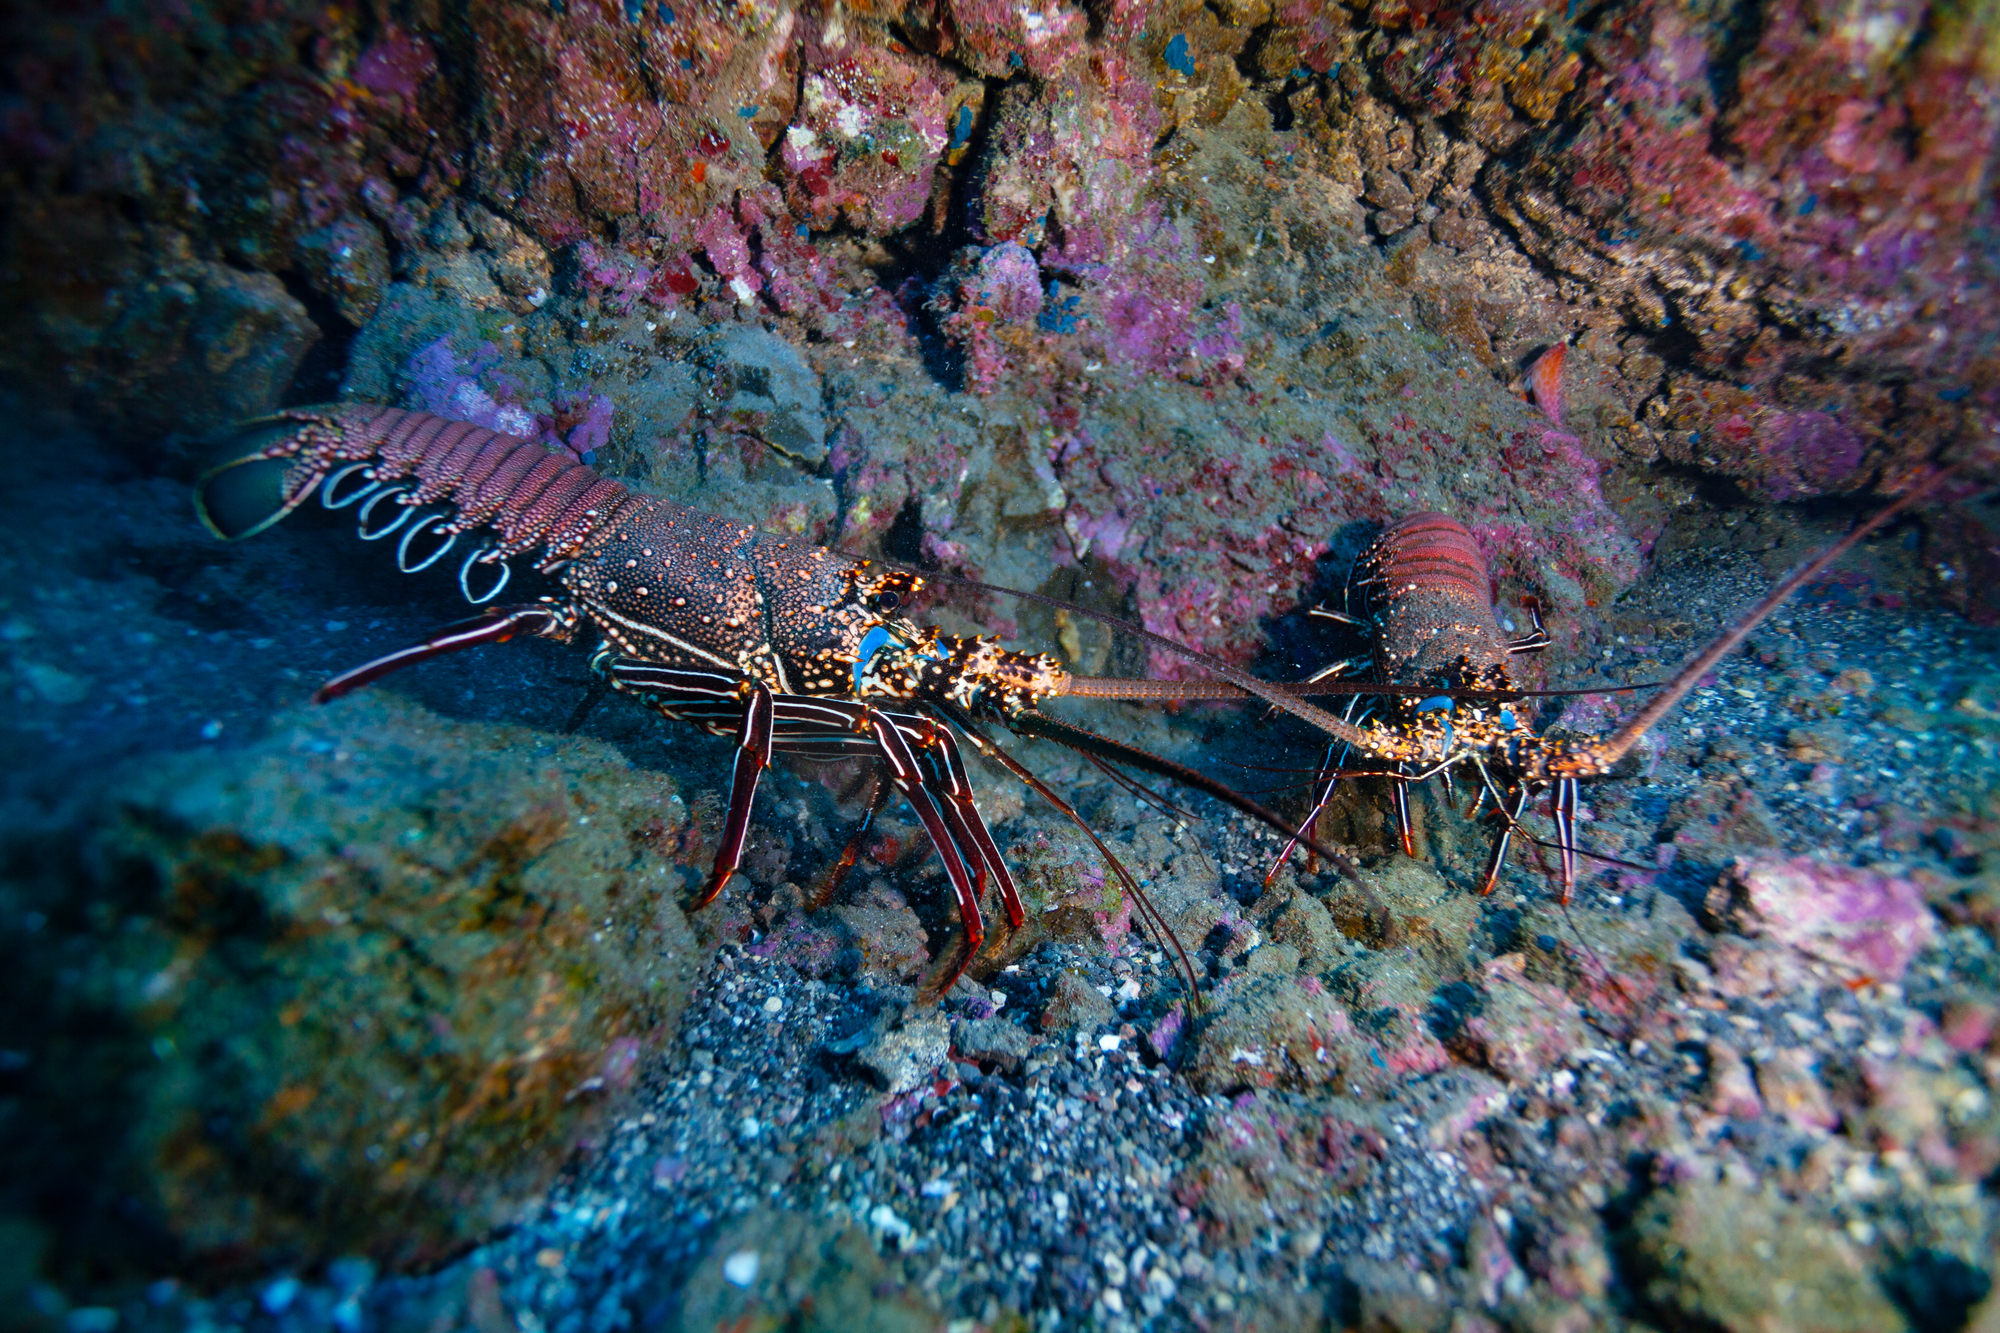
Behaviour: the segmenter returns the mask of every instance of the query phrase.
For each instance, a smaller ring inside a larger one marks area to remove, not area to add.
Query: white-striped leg
[[[1397,767],[1398,776],[1390,778],[1393,803],[1402,848],[1406,856],[1414,858],[1416,854],[1412,814],[1410,809],[1409,792],[1410,778],[1401,775],[1405,772],[1405,766],[1399,763]]]
[[[1562,876],[1561,902],[1566,904],[1570,899],[1576,879],[1577,853],[1577,834],[1578,784],[1575,778],[1561,777],[1556,780],[1551,806],[1561,860]]]
[[[939,996],[950,989],[984,941],[984,924],[973,876],[930,789],[917,758],[890,715],[869,707],[864,713],[863,723],[875,738],[892,780],[924,825],[940,857],[954,891],[965,932],[965,942],[935,990]]]
[[[771,755],[774,704],[771,691],[760,682],[749,682],[744,692],[743,710],[732,773],[729,803],[712,873],[707,885],[692,907],[698,909],[712,902],[739,867],[758,781]]]
[[[1496,799],[1496,806],[1503,822],[1494,844],[1480,890],[1482,895],[1490,894],[1496,888],[1514,832],[1532,796],[1532,790],[1524,781],[1519,788],[1511,805]]]

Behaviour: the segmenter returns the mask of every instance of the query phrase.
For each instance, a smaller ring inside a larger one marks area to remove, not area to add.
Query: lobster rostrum
[[[1421,512],[1393,523],[1360,555],[1351,592],[1360,593],[1361,615],[1321,608],[1315,613],[1358,625],[1373,637],[1373,658],[1337,663],[1297,690],[1333,688],[1324,678],[1364,665],[1372,666],[1374,682],[1348,682],[1345,688],[1382,691],[1358,725],[1353,719],[1354,701],[1328,731],[1345,750],[1328,775],[1303,830],[1310,829],[1341,776],[1388,776],[1404,854],[1416,855],[1408,794],[1410,783],[1469,766],[1480,784],[1472,812],[1490,798],[1501,822],[1482,880],[1481,893],[1491,893],[1498,881],[1513,836],[1532,799],[1547,791],[1560,859],[1563,902],[1567,903],[1576,881],[1579,781],[1609,776],[1644,735],[1674,708],[1711,668],[1791,595],[1855,544],[1928,492],[1949,470],[1937,470],[1783,580],[1704,649],[1693,655],[1643,708],[1617,730],[1604,738],[1537,734],[1525,702],[1534,696],[1606,692],[1602,687],[1585,690],[1525,690],[1515,683],[1509,667],[1512,657],[1541,650],[1552,642],[1536,616],[1532,634],[1505,637],[1490,599],[1488,566],[1469,530],[1446,514]],[[1359,773],[1346,767],[1347,751],[1386,765],[1386,770]]]
[[[571,643],[593,630],[600,640],[591,664],[612,689],[737,743],[729,799],[713,870],[693,906],[711,903],[740,864],[759,776],[775,752],[822,759],[877,758],[933,843],[952,887],[965,938],[934,989],[949,990],[986,937],[980,902],[990,877],[1013,929],[1025,922],[1019,891],[975,804],[956,734],[1034,788],[1081,828],[1193,979],[1184,951],[1124,867],[1070,805],[982,732],[980,722],[994,722],[1193,785],[1282,830],[1281,818],[1198,773],[1036,711],[1041,700],[1062,695],[1126,697],[1151,683],[1073,677],[1050,655],[1008,649],[989,636],[948,636],[894,614],[924,583],[917,573],[767,534],[659,497],[637,494],[559,450],[457,420],[369,404],[292,408],[244,425],[250,451],[202,476],[196,506],[209,530],[230,541],[272,526],[317,493],[326,509],[353,509],[363,541],[394,541],[399,569],[413,573],[441,563],[465,540],[456,575],[462,594],[483,613],[331,679],[312,696],[322,703],[423,659],[524,634]],[[520,557],[560,589],[529,603],[498,604]],[[1271,691],[1244,676],[1248,692]],[[878,783],[875,811],[889,795]]]

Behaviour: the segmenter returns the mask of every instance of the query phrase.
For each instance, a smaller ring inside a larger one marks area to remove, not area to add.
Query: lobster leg
[[[888,763],[889,777],[919,817],[941,859],[956,896],[966,936],[957,957],[951,961],[936,988],[938,995],[948,991],[972,960],[984,940],[984,923],[973,878],[915,755],[890,716],[875,708],[866,708],[862,723],[874,738],[882,758]]]
[[[758,774],[773,750],[824,759],[871,753],[885,762],[891,782],[915,812],[943,863],[967,937],[943,977],[940,993],[956,981],[986,938],[979,900],[987,869],[995,867],[1012,925],[1024,921],[1016,888],[971,801],[971,790],[950,735],[925,716],[887,712],[860,702],[814,696],[775,695],[758,683],[745,707],[727,824],[714,878],[694,909],[711,902],[729,873],[735,871]],[[717,730],[738,683],[715,673],[657,666],[606,655],[602,667],[616,689],[641,694],[661,713]],[[943,755],[932,768],[911,746],[914,738],[927,752]],[[761,763],[747,763],[761,728]],[[761,695],[765,712],[761,722],[752,716]],[[977,858],[977,867],[967,865],[967,849]]]
[[[1481,886],[1481,895],[1490,895],[1496,887],[1515,829],[1532,796],[1532,789],[1524,782],[1520,787],[1511,808],[1497,802],[1503,823],[1495,842]]]
[[[566,641],[574,632],[574,620],[559,610],[543,603],[491,609],[482,615],[448,625],[425,640],[346,671],[326,682],[312,697],[314,703],[326,703],[408,665],[438,656],[487,643],[503,642],[522,632]]]
[[[809,753],[851,751],[857,741],[867,742],[888,768],[891,784],[904,795],[931,838],[953,888],[967,937],[935,988],[941,995],[963,973],[985,938],[981,900],[990,871],[1000,893],[1011,928],[1019,929],[1026,920],[1017,887],[973,801],[973,791],[953,734],[930,717],[888,712],[851,701],[787,698],[780,701],[780,749]],[[843,872],[852,862],[854,850],[850,845],[835,873]],[[879,790],[869,817],[881,808],[887,787]],[[837,730],[829,731],[829,718],[847,719]]]
[[[950,731],[925,718],[930,730],[929,741],[939,758],[940,781],[932,784],[945,798],[947,808],[955,810],[967,840],[992,871],[1011,928],[1020,929],[1025,921],[1025,911],[1016,885],[973,802],[973,791],[957,744]]]
[[[804,902],[807,911],[818,911],[830,901],[859,857],[864,838],[887,803],[890,788],[877,774],[873,780],[869,809],[832,867],[824,873]]]
[[[1562,868],[1562,887],[1561,902],[1567,904],[1572,893],[1576,877],[1578,844],[1577,834],[1578,781],[1572,777],[1560,777],[1556,780],[1551,800],[1551,810],[1557,836]]]
[[[1402,847],[1405,855],[1414,858],[1416,854],[1413,823],[1408,792],[1410,781],[1405,774],[1405,766],[1399,763],[1397,767],[1397,776],[1391,778],[1391,788],[1396,819]]]
[[[760,682],[753,682],[746,688],[724,828],[711,877],[692,908],[698,909],[712,902],[739,866],[760,773],[768,765],[772,747],[774,705],[771,691]]]

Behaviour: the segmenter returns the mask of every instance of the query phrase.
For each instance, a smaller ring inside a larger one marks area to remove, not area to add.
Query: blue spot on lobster
[[[868,631],[857,650],[857,657],[853,671],[854,681],[854,695],[860,697],[862,677],[873,657],[894,638],[886,627],[878,625]]]

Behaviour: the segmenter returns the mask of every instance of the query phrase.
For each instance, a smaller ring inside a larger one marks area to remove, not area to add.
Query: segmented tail
[[[206,473],[197,485],[197,507],[205,524],[218,536],[231,541],[259,533],[286,516],[322,485],[329,509],[360,505],[364,536],[385,537],[416,509],[433,504],[449,508],[418,525],[444,537],[487,527],[496,537],[479,558],[490,564],[542,546],[544,569],[575,555],[585,539],[638,497],[563,451],[512,435],[430,414],[363,403],[290,409],[247,424],[280,432],[256,450]],[[286,463],[270,511],[246,523],[233,522],[224,511],[238,503],[256,504],[261,498],[256,480],[238,478],[240,470],[274,462]],[[369,530],[375,508],[388,499],[407,512],[392,522]]]

